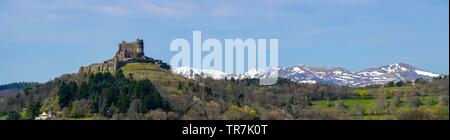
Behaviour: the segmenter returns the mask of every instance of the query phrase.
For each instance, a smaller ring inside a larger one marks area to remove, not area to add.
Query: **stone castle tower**
[[[134,59],[139,59],[145,57],[144,52],[144,47],[143,40],[138,39],[134,42],[128,42],[122,41],[119,45],[118,51],[117,52],[115,56],[116,57],[120,60],[127,61],[125,60]]]
[[[144,51],[144,45],[143,40],[139,39],[135,40],[137,41],[132,42],[128,42],[122,41],[118,46],[118,50],[113,58],[103,62],[104,63],[98,63],[92,64],[86,67],[81,67],[79,71],[79,73],[88,73],[99,72],[114,71],[119,69],[124,66],[128,63],[148,63],[159,64],[161,68],[170,68],[170,66],[160,60],[154,60],[153,58],[147,57],[145,56]]]

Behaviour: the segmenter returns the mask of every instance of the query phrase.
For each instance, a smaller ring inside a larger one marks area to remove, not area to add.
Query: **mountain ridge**
[[[263,70],[264,69],[249,69],[246,73],[231,74],[216,70],[201,70],[188,67],[181,67],[172,69],[172,73],[178,74],[190,79],[203,78],[210,78],[218,80],[221,79],[228,79],[232,78],[240,80],[240,79],[255,78],[266,78],[277,72],[278,77],[285,78],[300,83],[309,83],[313,84],[318,83],[324,83],[348,86],[365,86],[385,84],[391,81],[407,80],[412,81],[418,78],[431,79],[435,77],[442,76],[442,74],[440,74],[424,70],[405,63],[396,63],[375,67],[367,68],[357,72],[353,72],[342,67],[322,67],[312,66],[305,64],[300,64],[289,67],[274,67]]]

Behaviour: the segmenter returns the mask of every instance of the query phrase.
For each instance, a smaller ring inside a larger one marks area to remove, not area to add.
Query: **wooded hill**
[[[170,119],[207,120],[215,119],[236,120],[273,120],[296,119],[302,120],[319,119],[449,119],[448,111],[449,85],[447,76],[436,78],[431,81],[418,79],[414,82],[403,81],[391,83],[386,85],[360,88],[321,84],[301,84],[280,78],[276,85],[270,86],[260,86],[258,79],[233,80],[235,79],[223,80],[203,79],[191,80],[172,73],[167,69],[162,69],[154,64],[130,63],[114,73],[78,74],[72,74],[64,75],[46,83],[27,88],[22,92],[1,96],[0,109],[1,119],[33,119],[41,113],[49,111],[56,112],[58,119],[135,119],[166,120]]]

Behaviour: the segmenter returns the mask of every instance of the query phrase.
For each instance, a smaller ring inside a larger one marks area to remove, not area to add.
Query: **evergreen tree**
[[[391,81],[387,83],[386,86],[387,87],[394,87],[395,86],[395,82],[393,81]]]
[[[402,81],[399,81],[395,83],[395,86],[400,87],[405,85],[406,84]]]
[[[27,110],[26,111],[28,119],[32,119],[37,116],[38,116],[40,112],[39,111],[40,107],[41,107],[39,102],[30,101],[27,106]]]
[[[21,116],[20,115],[18,112],[12,111],[14,112],[10,112],[7,117],[6,120],[19,120]]]
[[[74,98],[77,91],[77,86],[75,82],[69,82],[69,84],[66,84],[64,81],[60,86],[58,92],[59,100],[59,104],[61,108],[67,107]]]
[[[415,84],[419,84],[422,85],[427,83],[428,81],[422,78],[417,78],[414,82]]]

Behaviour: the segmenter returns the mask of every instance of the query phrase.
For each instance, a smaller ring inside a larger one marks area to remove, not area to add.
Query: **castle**
[[[79,73],[87,73],[104,72],[108,71],[111,72],[119,69],[124,66],[128,63],[146,63],[159,64],[161,68],[171,69],[170,68],[170,66],[165,63],[162,62],[162,60],[155,59],[145,56],[144,51],[144,45],[143,40],[139,39],[135,40],[137,41],[132,42],[128,42],[122,41],[118,46],[118,50],[113,58],[103,62],[104,63],[98,63],[92,64],[86,67],[81,67],[79,71]]]

